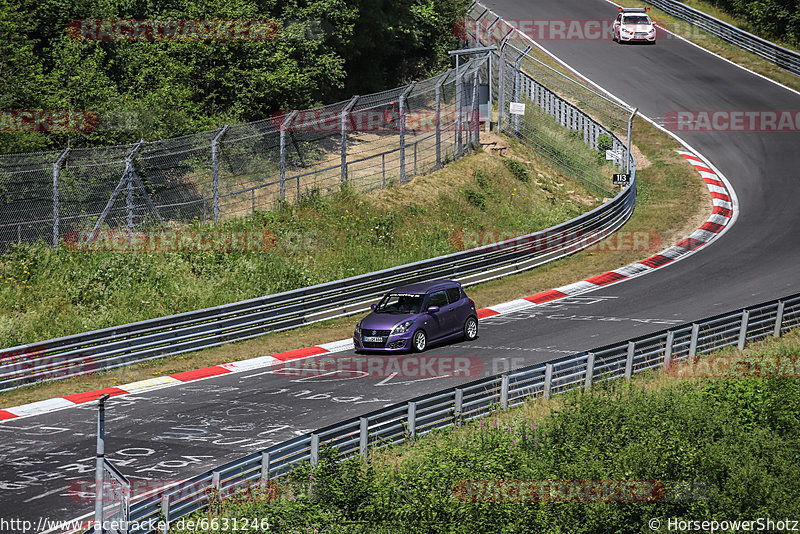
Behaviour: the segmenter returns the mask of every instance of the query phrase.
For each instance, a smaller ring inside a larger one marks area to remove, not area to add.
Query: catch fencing
[[[668,14],[688,22],[728,42],[753,53],[795,74],[800,76],[800,53],[793,51],[761,38],[682,3],[672,0],[644,0]]]
[[[589,212],[549,229],[499,243],[341,280],[226,305],[8,348],[0,352],[0,390],[15,388],[26,384],[93,373],[100,369],[112,369],[155,358],[195,351],[365,310],[389,290],[399,285],[440,278],[451,278],[469,285],[529,269],[588,247],[609,236],[626,222],[634,209],[636,199],[635,162],[617,131],[593,119],[587,112],[567,101],[522,69],[522,60],[517,55],[513,60],[500,48],[494,62],[499,68],[489,69],[488,56],[459,66],[459,84],[479,83],[481,70],[485,65],[501,95],[512,87],[519,87],[510,95],[527,104],[528,110],[524,115],[500,114],[498,128],[517,135],[524,142],[532,145],[555,166],[598,191],[610,192],[610,173],[630,171],[632,182],[610,200]],[[434,166],[445,153],[456,154],[470,143],[479,141],[479,131],[468,130],[461,142],[455,131],[442,129],[432,133],[434,142],[418,153],[428,153]],[[610,166],[597,162],[596,149],[602,136],[606,136],[618,156]],[[427,84],[435,110],[438,99],[449,101],[438,88],[457,76],[452,71]],[[477,110],[476,85],[465,85],[464,98],[470,110]],[[633,116],[629,109],[619,108],[615,114],[605,113],[606,120],[628,116],[628,134]],[[361,103],[366,109],[390,98],[383,93]],[[348,177],[354,172],[353,160],[343,161],[338,170],[348,169]],[[576,92],[578,83],[565,79],[557,82],[561,88],[574,86]],[[423,135],[412,139],[421,146],[430,136]],[[410,100],[417,110],[425,105],[421,100]],[[512,101],[501,97],[501,110]],[[554,81],[564,75],[548,72]],[[605,102],[606,109],[611,110],[610,100]],[[507,75],[508,81],[496,80]],[[574,143],[565,148],[560,143]]]
[[[322,446],[334,448],[341,459],[358,456],[366,458],[370,451],[416,439],[432,431],[475,419],[531,401],[577,389],[590,390],[594,384],[619,378],[631,379],[634,374],[662,368],[729,346],[745,347],[746,343],[780,335],[800,325],[800,293],[782,299],[768,302],[742,310],[723,314],[550,361],[482,379],[431,394],[422,396],[331,425],[233,461],[185,481],[138,496],[130,508],[129,520],[142,524],[162,518],[169,522],[208,506],[213,496],[233,496],[288,473],[293,467],[306,463],[316,466]],[[144,533],[148,530],[131,530],[130,534]]]
[[[51,152],[0,155],[0,251],[14,243],[43,240],[56,247],[67,235],[95,236],[100,229],[125,230],[131,233],[138,228],[173,228],[198,222],[209,223],[270,209],[279,203],[293,201],[307,193],[336,191],[344,184],[363,192],[407,181],[410,176],[427,173],[460,156],[479,141],[478,101],[473,98],[473,86],[487,83],[489,72],[485,54],[435,77],[374,94],[360,96],[312,110],[285,112],[267,119],[164,140],[98,148],[70,148]],[[463,89],[463,101],[457,100],[457,86]]]

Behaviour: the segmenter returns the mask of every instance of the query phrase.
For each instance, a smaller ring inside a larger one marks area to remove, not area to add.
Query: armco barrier
[[[185,481],[145,495],[133,496],[129,520],[141,523],[161,518],[171,521],[203,508],[208,504],[211,490],[228,496],[284,474],[305,461],[316,465],[321,445],[337,449],[342,458],[357,456],[366,457],[369,451],[413,439],[437,429],[484,416],[494,411],[519,405],[528,400],[546,398],[559,393],[581,388],[587,391],[596,383],[624,377],[630,379],[634,374],[661,367],[727,346],[744,347],[746,342],[777,336],[800,325],[800,293],[762,304],[741,311],[731,312],[558,359],[471,382],[457,387],[419,397],[320,429],[228,463]],[[146,530],[131,530],[128,534],[140,534]]]
[[[624,144],[615,134],[526,74],[521,72],[521,82],[526,94],[535,92],[542,109],[566,127],[583,133],[584,140],[593,145],[601,134],[609,135],[615,148],[626,154],[619,167],[630,167],[631,183],[611,200],[589,212],[549,229],[499,243],[341,280],[244,301],[10,348],[0,351],[0,391],[36,382],[86,374],[102,369],[110,369],[165,356],[195,351],[365,310],[390,289],[403,284],[440,278],[452,278],[469,285],[529,269],[595,244],[621,227],[630,217],[636,201],[635,160],[628,154]]]
[[[762,57],[795,74],[800,75],[800,54],[775,44],[713,17],[679,2],[672,0],[644,0],[648,3],[660,9],[666,13],[686,21],[728,42]]]

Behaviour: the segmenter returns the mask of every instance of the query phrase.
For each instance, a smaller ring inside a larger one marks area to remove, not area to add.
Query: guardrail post
[[[545,378],[543,392],[543,398],[548,400],[551,396],[552,379],[553,369],[553,365],[548,363],[545,368]]]
[[[775,325],[773,333],[774,337],[780,337],[782,332],[782,325],[784,312],[784,308],[785,304],[784,301],[778,301],[778,305]]]
[[[416,402],[408,401],[408,411],[407,415],[408,423],[408,432],[410,440],[414,440],[416,433]]]
[[[61,153],[53,164],[53,238],[52,245],[55,250],[57,247],[60,235],[59,222],[60,224],[59,215],[60,199],[59,184],[60,170],[63,162],[71,150],[72,149],[68,148]]]
[[[664,358],[663,367],[666,370],[668,370],[671,364],[672,356],[674,341],[674,331],[671,330],[667,332],[666,338],[666,342]]]
[[[359,447],[360,456],[363,458],[366,458],[368,454],[368,419],[365,417],[361,417],[360,420]]]
[[[299,112],[295,109],[285,118],[280,127],[279,139],[280,144],[279,148],[280,158],[280,200],[284,202],[285,198],[286,161],[286,133],[292,122]]]
[[[220,490],[220,480],[221,476],[219,471],[213,471],[212,474],[212,487],[218,490]]]
[[[628,121],[627,134],[627,144],[626,167],[626,173],[631,173],[630,164],[631,145],[632,129],[632,124],[635,116],[639,108],[634,108],[630,116]]]
[[[357,102],[360,97],[357,95],[352,97],[341,113],[340,119],[341,135],[341,180],[342,184],[346,183],[348,178],[347,173],[347,119],[350,112]]]
[[[587,365],[586,369],[585,378],[584,391],[586,392],[590,391],[592,384],[594,368],[595,360],[595,355],[592,351],[587,354]]]
[[[214,225],[216,226],[219,221],[219,186],[218,163],[219,158],[218,149],[219,141],[225,133],[229,127],[229,125],[224,125],[211,141],[212,161],[212,202],[214,217]]]
[[[633,341],[629,341],[627,347],[627,352],[625,372],[625,376],[627,380],[631,380],[632,376],[633,368],[633,364],[635,352],[635,344]]]
[[[311,435],[310,452],[310,462],[312,466],[317,466],[319,459],[319,435],[315,433]]]
[[[509,381],[509,376],[505,374],[501,376],[500,404],[502,410],[507,410],[508,408]]]
[[[737,346],[739,350],[744,350],[746,342],[748,326],[749,324],[749,310],[743,310],[742,314],[741,323]]]
[[[269,452],[264,451],[261,455],[261,471],[260,478],[261,482],[267,482],[270,478],[270,469],[271,457]]]
[[[696,356],[697,347],[699,334],[699,324],[693,322],[692,328],[690,344],[688,358],[695,358]]]
[[[400,129],[400,182],[404,184],[406,180],[405,157],[405,130],[406,98],[417,82],[411,82],[408,87],[404,90],[399,99],[399,114],[398,121]]]
[[[454,418],[457,424],[460,423],[461,418],[463,410],[463,389],[459,388],[455,388],[454,413]]]
[[[169,530],[170,515],[169,504],[169,496],[166,492],[162,494],[161,501],[161,510],[163,517],[163,534],[168,534]]]

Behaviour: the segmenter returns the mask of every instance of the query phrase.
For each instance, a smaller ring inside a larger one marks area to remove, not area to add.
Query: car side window
[[[461,296],[461,292],[459,288],[455,287],[453,288],[447,288],[446,292],[449,303],[452,304],[460,300]]]
[[[426,307],[434,306],[443,307],[448,304],[446,295],[445,291],[437,291],[439,292],[432,293],[429,297],[429,301]]]

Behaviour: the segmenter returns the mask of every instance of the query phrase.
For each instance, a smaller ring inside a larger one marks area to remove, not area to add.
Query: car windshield
[[[646,16],[628,16],[623,18],[623,24],[640,25],[646,25],[650,24],[650,19]]]
[[[417,314],[420,312],[424,295],[416,294],[397,294],[386,295],[377,306],[375,311],[379,313]]]

